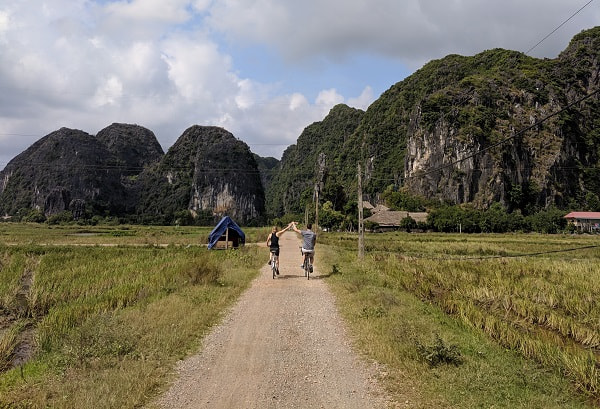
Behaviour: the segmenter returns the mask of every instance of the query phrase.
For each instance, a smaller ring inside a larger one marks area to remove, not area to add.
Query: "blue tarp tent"
[[[234,248],[245,244],[245,234],[237,224],[228,216],[224,216],[209,235],[208,244],[208,248],[211,249],[216,245],[218,241],[225,241],[225,248],[229,247],[229,242],[231,241]]]

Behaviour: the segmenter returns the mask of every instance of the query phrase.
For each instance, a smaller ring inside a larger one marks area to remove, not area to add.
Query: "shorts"
[[[272,247],[274,248],[270,248],[270,252],[276,254],[274,255],[279,256],[280,248],[278,247]]]
[[[314,249],[310,250],[308,250],[304,248],[302,248],[302,254],[307,254],[314,255],[314,251],[315,251]]]

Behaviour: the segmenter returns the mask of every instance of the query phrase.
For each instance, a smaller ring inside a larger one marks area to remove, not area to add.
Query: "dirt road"
[[[306,279],[301,268],[300,241],[295,233],[287,232],[281,238],[280,276],[273,280],[265,252],[265,265],[257,278],[224,320],[205,340],[202,352],[181,362],[177,370],[177,380],[157,404],[165,408],[384,408],[386,400],[375,380],[375,370],[358,358],[352,350],[334,303],[333,297],[324,282],[318,264],[310,280]]]

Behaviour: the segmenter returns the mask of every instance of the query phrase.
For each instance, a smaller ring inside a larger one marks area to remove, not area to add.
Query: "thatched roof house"
[[[401,220],[409,216],[417,222],[426,222],[428,213],[424,212],[390,211],[392,210],[382,210],[375,213],[365,220],[374,223],[378,225],[378,230],[391,230],[399,228]]]
[[[382,212],[386,212],[389,211],[389,208],[381,204],[378,204],[378,205],[371,209],[371,213],[373,214]]]

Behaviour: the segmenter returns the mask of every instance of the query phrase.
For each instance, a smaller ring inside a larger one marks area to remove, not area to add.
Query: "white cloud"
[[[240,89],[240,79],[231,70],[231,61],[228,56],[220,53],[216,45],[208,41],[176,37],[169,39],[163,43],[163,59],[167,65],[168,78],[175,86],[177,94],[175,98],[185,111],[186,109],[196,113],[197,117],[206,119],[219,118],[224,114],[229,113],[227,109],[236,109],[236,99],[243,90]]]
[[[355,56],[378,55],[380,64],[387,60],[401,61],[415,68],[427,61],[450,53],[471,54],[496,46],[526,51],[585,3],[554,0],[489,0],[422,1],[418,0],[303,0],[120,0],[116,1],[66,0],[3,0],[0,6],[0,150],[3,156],[15,156],[40,137],[64,126],[94,133],[113,122],[137,123],[154,131],[164,148],[168,147],[192,124],[222,125],[248,143],[254,152],[279,157],[284,148],[293,143],[307,125],[324,117],[333,105],[343,102],[365,110],[374,98],[368,71],[352,74],[365,76],[354,81],[353,96],[340,85],[317,84],[310,76],[317,77],[333,66],[343,71],[345,62]],[[595,25],[600,19],[599,8],[591,6],[534,50],[533,54],[553,57],[564,48],[573,34]],[[260,73],[246,68],[244,58],[236,58],[235,50],[249,46],[269,50],[265,55],[252,55],[253,59],[281,58],[275,61],[265,61]],[[270,62],[282,66],[281,71],[268,71]],[[281,72],[293,67],[293,76]],[[309,92],[304,88],[305,84],[313,85]]]
[[[305,96],[299,93],[294,93],[290,98],[289,109],[292,111],[307,107],[309,104]]]
[[[347,102],[348,105],[359,109],[366,110],[370,104],[374,101],[373,89],[369,86],[367,86],[358,97],[353,98],[349,98]]]
[[[137,20],[146,22],[151,21],[159,21],[171,23],[180,23],[184,22],[190,18],[187,8],[190,2],[189,0],[134,0],[132,1],[119,1],[108,4],[105,9],[108,14],[113,18],[122,18],[130,20]]]
[[[316,104],[321,106],[328,107],[344,102],[344,97],[337,93],[336,89],[327,89],[329,90],[324,90],[320,92],[316,99]]]
[[[100,85],[95,94],[93,100],[94,106],[100,107],[106,105],[118,105],[120,101],[122,95],[123,89],[123,85],[120,79],[114,76],[110,76],[104,83]]]
[[[7,11],[4,11],[0,10],[0,39],[2,39],[3,34],[9,29],[10,15]]]

